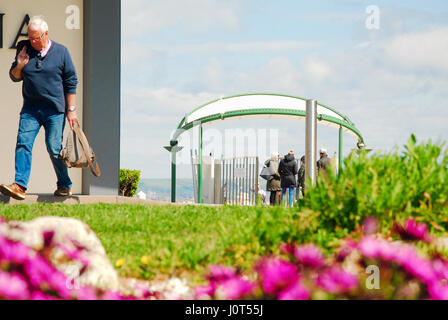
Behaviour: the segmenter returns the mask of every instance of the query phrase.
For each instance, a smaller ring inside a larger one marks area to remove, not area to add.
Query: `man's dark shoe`
[[[71,196],[72,194],[71,188],[68,188],[58,187],[56,191],[54,192],[54,196],[58,196],[62,197]]]
[[[0,192],[9,197],[11,197],[17,200],[24,200],[25,198],[25,189],[18,185],[14,183],[10,185],[6,185],[2,184],[0,186]]]

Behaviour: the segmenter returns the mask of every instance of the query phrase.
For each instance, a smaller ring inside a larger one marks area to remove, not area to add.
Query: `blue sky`
[[[307,1],[237,0],[231,1],[209,0],[168,1],[126,0],[122,2],[122,101],[121,168],[140,169],[144,178],[167,178],[170,174],[169,154],[161,147],[168,144],[171,132],[186,113],[206,102],[224,96],[252,92],[281,93],[316,99],[349,116],[363,135],[369,148],[387,151],[405,144],[411,133],[415,133],[418,139],[448,140],[448,113],[447,109],[448,91],[448,1],[320,1],[311,3]],[[279,131],[278,150],[283,155],[292,147],[298,154],[304,154],[304,122],[295,120],[248,120],[218,123],[204,128],[205,136],[214,130],[222,132],[234,128],[273,129]],[[318,147],[325,146],[332,155],[337,149],[337,129],[318,126]],[[369,15],[365,10],[370,4],[380,8],[380,29],[368,30],[364,24]],[[347,133],[344,137],[344,155],[348,154],[357,141]],[[191,168],[187,163],[179,165],[179,177],[191,177]]]

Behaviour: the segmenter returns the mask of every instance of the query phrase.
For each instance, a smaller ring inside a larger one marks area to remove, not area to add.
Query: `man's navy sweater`
[[[40,57],[40,52],[35,50],[31,45],[29,40],[18,42],[15,61],[14,61],[10,70],[10,77],[14,82],[18,82],[22,80],[14,78],[12,71],[17,65],[17,59],[18,55],[25,45],[27,46],[27,53],[29,56],[29,61],[22,71],[23,85],[22,90],[24,101],[23,107],[27,109],[33,109],[50,105],[56,108],[59,112],[64,113],[66,105],[65,98],[65,94],[75,94],[78,81],[74,66],[67,48],[60,44],[53,41],[50,48],[45,57]]]

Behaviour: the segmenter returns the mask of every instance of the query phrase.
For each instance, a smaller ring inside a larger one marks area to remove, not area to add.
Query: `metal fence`
[[[203,199],[204,203],[243,205],[255,205],[258,193],[259,157],[237,157],[228,159],[214,159],[211,163],[207,159],[207,163],[203,162]],[[199,169],[197,153],[191,152],[192,168],[193,182],[195,203],[198,203],[198,169]],[[213,173],[208,172],[211,169]]]
[[[222,204],[245,205],[254,205],[256,202],[258,191],[258,175],[259,161],[258,157],[239,157],[229,159],[215,160],[215,203]]]

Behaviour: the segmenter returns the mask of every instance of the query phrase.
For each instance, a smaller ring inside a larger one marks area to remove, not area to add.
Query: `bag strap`
[[[77,136],[81,144],[89,166],[93,175],[97,177],[101,176],[101,172],[97,161],[95,155],[91,153],[91,149],[85,136],[83,132],[80,128],[80,126],[78,122],[77,121],[73,127],[73,129]],[[96,166],[94,167],[93,165],[92,158],[94,159]]]

